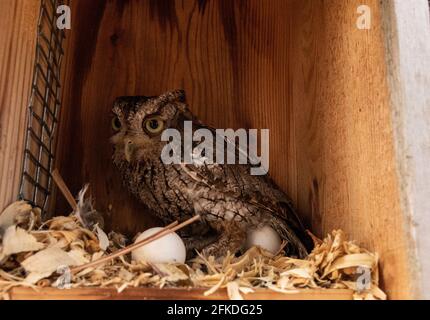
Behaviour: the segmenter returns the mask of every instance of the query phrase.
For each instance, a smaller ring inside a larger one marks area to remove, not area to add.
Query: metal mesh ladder
[[[60,98],[61,90],[61,64],[64,53],[63,46],[65,35],[64,30],[57,29],[57,7],[62,4],[69,4],[63,1],[55,0],[42,0],[37,30],[36,52],[31,90],[26,127],[25,144],[19,198],[25,200],[42,209],[43,214],[46,210],[52,187],[51,171],[53,164],[56,139],[56,130],[61,102]]]

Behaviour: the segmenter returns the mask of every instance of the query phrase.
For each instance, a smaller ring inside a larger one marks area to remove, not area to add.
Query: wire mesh
[[[25,144],[19,198],[28,201],[33,205],[42,209],[42,214],[45,213],[52,187],[51,171],[53,166],[56,130],[61,103],[60,99],[61,89],[61,65],[63,54],[63,44],[65,36],[64,30],[57,29],[57,7],[68,2],[57,0],[42,0],[39,17],[37,31],[36,52],[30,98],[28,106],[28,113],[26,129]]]

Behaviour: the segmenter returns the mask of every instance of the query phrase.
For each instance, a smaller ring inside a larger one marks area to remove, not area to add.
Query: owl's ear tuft
[[[161,95],[160,95],[158,99],[160,103],[177,102],[179,102],[184,103],[186,100],[186,95],[184,90],[178,89],[179,90],[175,90],[169,91]]]

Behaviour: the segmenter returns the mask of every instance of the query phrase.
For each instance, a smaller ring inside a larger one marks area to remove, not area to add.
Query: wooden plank
[[[26,117],[26,108],[28,103],[33,69],[33,63],[35,55],[36,30],[40,4],[40,0],[21,0],[19,1],[0,1],[0,10],[2,18],[0,20],[0,136],[0,211],[17,198],[19,186],[23,152]]]
[[[427,0],[406,1],[396,0],[384,2],[383,11],[385,37],[386,59],[389,70],[388,76],[396,146],[397,167],[400,184],[404,224],[410,245],[408,253],[411,264],[410,270],[414,275],[414,293],[416,298],[430,299],[430,239],[429,235],[430,217],[430,167],[428,163],[430,156],[430,56],[430,29],[429,8]]]
[[[356,26],[358,7],[363,1],[322,1],[294,1],[294,32],[291,44],[292,60],[296,62],[291,65],[293,110],[290,125],[295,127],[291,148],[295,150],[297,166],[294,170],[296,174],[296,185],[299,207],[310,216],[313,231],[320,236],[340,227],[361,245],[380,254],[382,286],[391,299],[413,297],[414,276],[408,255],[409,241],[404,228],[405,224],[401,206],[391,116],[392,112],[388,89],[384,48],[382,44],[383,34],[379,1],[365,1],[371,10],[371,30],[359,30]]]
[[[38,292],[30,288],[14,288],[10,293],[11,300],[228,300],[227,293],[225,289],[220,290],[209,296],[204,296],[205,289],[179,289],[165,288],[161,289],[155,288],[129,288],[118,294],[116,289],[87,288],[69,289],[61,290],[53,288],[46,288],[42,289]],[[256,292],[243,295],[245,300],[352,300],[353,294],[352,290],[337,289],[315,290],[300,290],[299,292],[286,294],[263,289],[258,289]]]

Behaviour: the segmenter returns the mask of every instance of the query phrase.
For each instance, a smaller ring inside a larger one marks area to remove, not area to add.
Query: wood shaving
[[[25,270],[28,274],[25,280],[25,282],[34,284],[41,280],[50,276],[60,268],[74,266],[78,265],[78,262],[70,255],[66,252],[59,248],[55,247],[51,247],[38,252],[35,254],[29,257],[20,264]]]
[[[0,257],[4,255],[4,257],[23,252],[37,251],[42,249],[46,246],[42,243],[38,242],[36,238],[23,229],[20,228],[12,224],[6,231],[3,237],[2,246],[2,250],[0,253]]]
[[[243,300],[243,298],[240,292],[240,290],[239,283],[236,281],[232,281],[234,282],[229,282],[227,285],[227,293],[230,300]]]
[[[41,224],[40,211],[21,201],[10,205],[0,217],[0,227],[3,231],[3,238],[0,244],[0,275],[0,299],[8,299],[10,290],[18,286],[40,288],[50,286],[55,287],[68,275],[70,288],[87,287],[115,288],[119,292],[134,287],[162,287],[206,288],[205,295],[210,295],[221,289],[226,288],[229,299],[243,299],[245,295],[260,287],[286,294],[293,294],[302,289],[354,289],[354,299],[386,299],[386,295],[379,287],[378,255],[361,248],[353,242],[347,240],[345,233],[339,230],[334,231],[322,240],[313,237],[316,246],[305,260],[285,256],[283,250],[274,255],[258,247],[251,248],[238,257],[232,254],[218,259],[198,253],[196,257],[185,264],[151,264],[132,261],[130,253],[95,268],[88,268],[76,274],[67,274],[67,267],[82,265],[119,250],[130,242],[122,234],[111,232],[107,235],[97,223],[89,230],[83,226],[82,218],[73,214],[67,217],[59,216]]]
[[[32,208],[29,204],[24,201],[20,201],[18,202],[12,203],[11,205],[6,208],[0,216],[0,235],[2,235],[6,230],[8,228],[13,225],[17,224],[17,220],[19,220],[19,217],[23,215],[27,217],[32,210]]]

